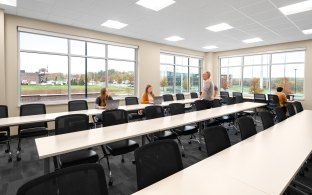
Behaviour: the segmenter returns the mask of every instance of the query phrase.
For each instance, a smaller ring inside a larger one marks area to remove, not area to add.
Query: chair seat
[[[176,139],[177,137],[177,135],[170,131],[161,131],[163,132],[158,132],[154,134],[157,140],[170,139]]]
[[[198,127],[196,126],[186,125],[188,126],[181,127],[173,130],[179,135],[190,135],[198,132]]]
[[[9,138],[6,133],[0,133],[0,142],[5,141],[7,141]]]
[[[130,120],[140,119],[144,118],[144,115],[143,114],[141,115],[137,113],[128,113],[129,119]]]
[[[91,163],[95,163],[98,161],[99,157],[97,153],[93,150],[91,150],[85,149],[87,150],[82,150],[60,155],[59,160],[59,164],[61,168],[63,168],[75,165],[82,164]]]
[[[38,127],[34,128],[24,129],[20,130],[19,135],[20,138],[24,138],[36,136],[48,135],[48,130],[44,127]]]
[[[139,145],[137,142],[136,142],[132,140],[122,140],[120,141],[115,142],[108,144],[106,144],[106,148],[109,152],[111,155],[115,156],[128,153],[133,151],[140,146]]]

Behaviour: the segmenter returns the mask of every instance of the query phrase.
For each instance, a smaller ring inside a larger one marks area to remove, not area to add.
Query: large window
[[[108,87],[112,96],[117,97],[122,97],[131,95],[135,95],[136,48],[131,46],[126,46],[114,45],[100,41],[94,40],[81,40],[69,38],[19,31],[20,67],[20,103],[51,101],[75,99],[83,99],[94,98],[99,95],[101,87]]]
[[[283,86],[285,94],[293,94],[299,98],[303,98],[304,94],[303,90],[304,78],[305,50],[298,50],[300,51],[276,52],[262,54],[241,56],[221,58],[220,61],[220,86],[221,90],[236,91],[247,93],[275,93],[278,86]]]
[[[160,90],[161,94],[172,93],[198,92],[200,89],[200,80],[201,66],[202,60],[198,58],[183,56],[161,53],[160,56],[160,74],[161,78],[160,83]]]

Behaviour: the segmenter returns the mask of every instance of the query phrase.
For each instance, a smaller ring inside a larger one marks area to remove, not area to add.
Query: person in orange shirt
[[[281,92],[283,91],[283,88],[281,87],[277,87],[277,90],[276,95],[278,96],[279,102],[279,106],[281,107],[285,107],[285,104],[287,100],[285,93]]]
[[[146,87],[145,92],[142,94],[141,101],[142,104],[146,104],[153,103],[155,95],[153,92],[152,86],[148,84]]]

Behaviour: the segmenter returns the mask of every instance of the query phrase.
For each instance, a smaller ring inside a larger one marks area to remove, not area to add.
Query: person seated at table
[[[105,108],[106,106],[107,100],[113,100],[113,99],[109,94],[109,92],[107,88],[102,88],[100,92],[100,96],[97,97],[95,101],[95,108],[98,109]],[[100,114],[93,116],[93,119],[95,122],[102,121],[102,114]]]
[[[281,107],[285,107],[286,102],[287,100],[286,96],[284,92],[283,91],[282,93],[283,89],[282,87],[277,87],[277,90],[276,95],[278,96],[279,102],[279,106]]]
[[[142,104],[146,104],[153,103],[155,95],[153,92],[152,86],[149,84],[148,84],[145,89],[145,92],[142,94],[141,101]]]

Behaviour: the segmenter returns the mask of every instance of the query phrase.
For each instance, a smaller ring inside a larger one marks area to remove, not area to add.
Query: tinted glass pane
[[[103,44],[92,43],[88,42],[87,45],[87,54],[88,56],[101,57],[105,57],[105,45]]]
[[[120,59],[131,60],[135,60],[135,49],[131,48],[124,47],[118,46],[116,46],[108,45],[108,58]]]

